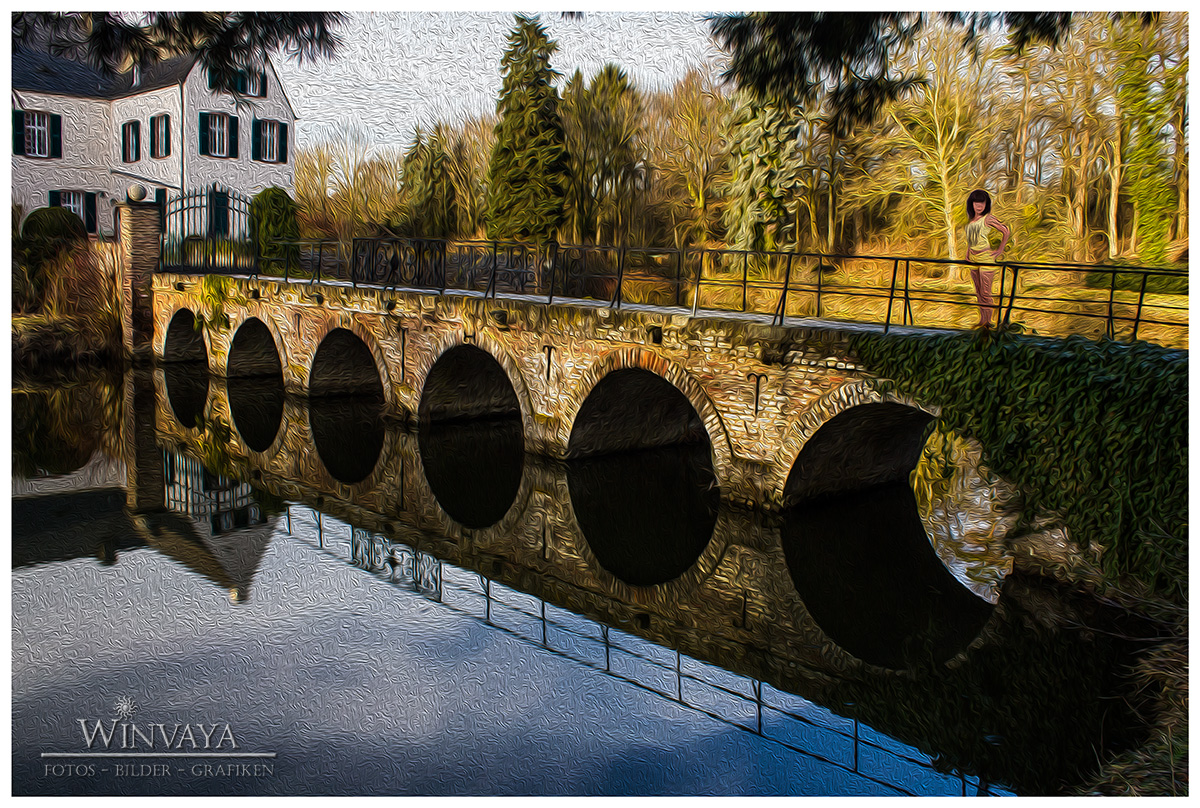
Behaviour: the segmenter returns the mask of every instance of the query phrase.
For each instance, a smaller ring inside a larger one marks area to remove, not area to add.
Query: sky
[[[296,145],[302,149],[356,130],[374,147],[407,147],[418,124],[425,128],[440,120],[455,123],[473,115],[494,111],[501,84],[500,61],[515,21],[512,12],[448,12],[390,13],[352,12],[338,30],[344,42],[340,55],[331,60],[321,59],[301,65],[280,55],[272,59],[297,116]],[[667,12],[644,13],[588,12],[580,19],[565,19],[556,11],[539,16],[551,39],[559,43],[550,65],[561,74],[560,87],[577,67],[588,80],[608,61],[618,64],[645,91],[669,88],[691,68],[719,67],[721,57],[701,13]]]

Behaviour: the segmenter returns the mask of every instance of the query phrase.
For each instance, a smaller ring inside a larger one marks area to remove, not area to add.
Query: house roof
[[[144,71],[138,84],[134,87],[132,72],[109,77],[86,63],[55,56],[42,50],[20,48],[13,51],[12,86],[14,90],[110,100],[182,83],[196,62],[194,55],[177,56],[154,64]]]

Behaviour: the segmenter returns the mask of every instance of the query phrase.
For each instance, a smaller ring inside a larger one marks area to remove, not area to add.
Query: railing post
[[[558,243],[555,241],[550,244],[550,275],[548,287],[547,305],[552,304],[554,293],[554,285],[557,273],[558,251]]]
[[[497,242],[493,239],[492,244],[492,265],[488,284],[485,290],[484,299],[493,293],[498,260],[497,256],[498,246]]]
[[[889,332],[894,301],[895,290],[898,273],[899,258],[894,259],[892,282],[890,290],[885,322],[885,334]]]
[[[790,281],[790,274],[794,257],[794,253],[788,253],[787,263],[785,275],[785,281],[777,311],[777,318],[773,318],[772,324],[782,325],[786,316],[786,306],[788,289]]]
[[[618,270],[617,287],[615,292],[614,301],[610,304],[610,308],[614,302],[616,307],[619,310],[621,306],[622,296],[623,278],[626,254],[626,248],[623,244],[619,249],[618,254]]]
[[[694,317],[697,315],[701,292],[705,250],[702,247],[699,251],[698,262],[698,267],[694,295],[692,315]]]
[[[445,258],[449,244],[447,239],[439,239],[438,241],[440,248],[439,256],[440,284],[439,294],[444,296],[447,286],[447,276],[445,262]]]
[[[677,254],[677,269],[675,287],[676,285],[676,307],[682,306],[682,275],[683,267],[685,262],[684,258],[686,251],[686,246],[681,246]]]
[[[1004,310],[1004,285],[1007,273],[1008,265],[1004,262],[1000,262],[1001,276],[999,288],[998,298],[996,302],[996,324],[998,328],[1003,326],[1001,314]]]
[[[1010,291],[1007,307],[1005,309],[1003,324],[1006,328],[1010,323],[1011,311],[1015,300],[1018,281],[1020,265],[1012,265],[1012,273]]]
[[[1114,315],[1115,290],[1117,281],[1118,270],[1114,266],[1111,270],[1110,295],[1108,303],[1108,307],[1105,336],[1111,339],[1115,337],[1115,331],[1113,319]]]
[[[748,275],[748,263],[749,251],[743,253],[743,285],[742,289],[743,295],[742,309],[743,314],[747,309],[747,297]]]
[[[915,318],[912,314],[910,294],[910,260],[906,258],[905,265],[904,304],[903,320],[905,325],[915,325]]]
[[[819,260],[816,268],[817,274],[817,290],[816,313],[816,317],[819,318],[822,316],[822,302],[823,280],[823,262]]]
[[[1136,341],[1138,329],[1140,324],[1140,319],[1149,273],[1144,268],[1141,281],[1138,302],[1136,312],[1134,325],[1131,337],[1131,342]]]

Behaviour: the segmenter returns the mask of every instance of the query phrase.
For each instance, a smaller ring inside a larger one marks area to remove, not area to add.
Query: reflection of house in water
[[[195,458],[164,451],[165,473],[165,504],[168,509],[207,522],[214,537],[236,529],[265,524],[267,519],[249,484],[210,472]]]
[[[151,535],[147,539],[149,544],[229,591],[231,599],[238,602],[248,600],[250,584],[273,533],[273,525],[250,485],[209,471],[198,459],[164,451],[164,502],[168,513],[143,516]]]

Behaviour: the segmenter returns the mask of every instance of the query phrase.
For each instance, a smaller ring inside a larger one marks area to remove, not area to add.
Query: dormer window
[[[265,73],[262,71],[239,71],[238,76],[238,89],[246,95],[256,97],[265,97],[266,91]]]
[[[266,80],[265,71],[253,71],[237,70],[235,77],[235,87],[238,92],[248,96],[266,98]],[[209,72],[209,89],[216,92],[216,83],[214,75]]]

